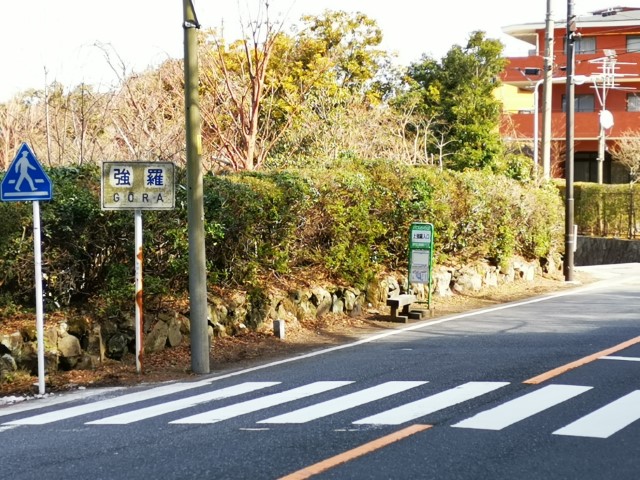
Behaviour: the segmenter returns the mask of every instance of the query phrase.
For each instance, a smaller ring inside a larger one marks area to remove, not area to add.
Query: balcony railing
[[[503,135],[524,139],[533,140],[534,136],[534,119],[533,110],[520,110],[516,112],[505,112],[502,130]],[[640,132],[640,112],[612,111],[614,119],[614,126],[605,132],[607,138],[618,138],[632,131]],[[574,135],[576,139],[597,139],[599,135],[599,112],[575,112]],[[566,116],[564,112],[552,112],[552,139],[565,138],[566,122]],[[538,138],[541,138],[542,122],[538,123]]]

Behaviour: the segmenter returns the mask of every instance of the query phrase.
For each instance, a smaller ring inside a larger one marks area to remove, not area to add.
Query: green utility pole
[[[208,320],[205,247],[203,191],[203,178],[201,162],[202,147],[201,142],[201,117],[199,105],[198,78],[197,30],[200,26],[191,0],[183,0],[183,5],[185,100],[187,177],[187,195],[188,217],[190,322],[191,356],[192,371],[197,374],[210,373],[209,356],[210,346],[208,334]]]

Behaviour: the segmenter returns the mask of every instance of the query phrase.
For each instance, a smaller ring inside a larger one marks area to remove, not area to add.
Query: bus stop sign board
[[[412,284],[428,284],[429,307],[431,303],[431,281],[433,254],[434,237],[433,230],[433,226],[431,223],[413,222],[410,228],[409,243],[409,286]]]

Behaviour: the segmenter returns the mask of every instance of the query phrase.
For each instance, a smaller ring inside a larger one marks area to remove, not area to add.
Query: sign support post
[[[143,372],[144,341],[143,276],[143,227],[142,210],[169,210],[175,208],[175,165],[170,162],[156,162],[131,161],[127,162],[102,162],[101,190],[102,210],[134,210],[135,246],[135,346],[136,369],[139,374]]]
[[[142,373],[143,341],[143,327],[144,323],[143,296],[143,233],[142,210],[138,208],[135,211],[135,249],[136,253],[135,262],[135,276],[136,322],[135,330],[136,344],[136,369],[138,373]]]
[[[44,325],[43,289],[42,282],[41,236],[39,201],[33,201],[33,221],[34,225],[33,229],[34,243],[35,282],[36,320],[37,350],[38,376],[38,390],[41,395],[45,393],[45,378]]]
[[[52,184],[42,166],[27,143],[22,143],[14,159],[9,166],[0,186],[0,200],[9,202],[24,201],[32,201],[33,213],[33,227],[35,278],[36,331],[37,341],[38,387],[39,394],[45,394],[45,363],[44,340],[44,316],[42,274],[40,209],[39,200],[52,200]]]

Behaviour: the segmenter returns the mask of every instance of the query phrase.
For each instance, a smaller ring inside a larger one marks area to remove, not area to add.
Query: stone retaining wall
[[[591,237],[585,236],[578,236],[576,250],[574,254],[574,265],[579,266],[598,265],[640,262],[640,241],[612,238]]]
[[[275,319],[284,321],[287,331],[296,331],[306,319],[318,318],[330,313],[357,316],[370,309],[385,310],[388,296],[407,292],[406,276],[398,274],[377,279],[364,290],[351,287],[320,285],[287,292],[273,290],[260,296],[237,292],[227,298],[209,295],[209,332],[211,336],[241,335],[250,330],[270,332]],[[110,323],[90,325],[83,321],[45,325],[45,362],[47,371],[96,368],[106,357],[120,359],[127,353],[135,353],[135,340],[132,317],[117,325]],[[543,271],[538,263],[515,260],[502,270],[485,262],[455,267],[438,266],[433,273],[432,300],[457,293],[472,292],[516,281],[532,281]],[[145,315],[144,352],[149,353],[176,346],[189,341],[189,318],[178,311]],[[37,375],[37,353],[35,328],[0,336],[0,379],[19,368]],[[412,292],[421,300],[427,300],[428,292],[425,285],[412,285]],[[556,267],[547,263],[547,271]]]

